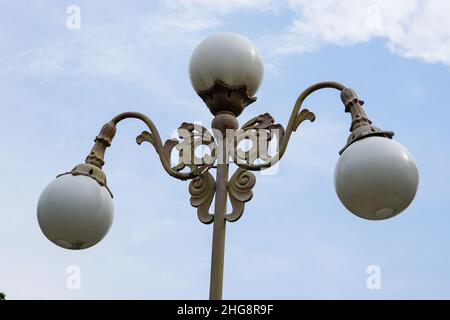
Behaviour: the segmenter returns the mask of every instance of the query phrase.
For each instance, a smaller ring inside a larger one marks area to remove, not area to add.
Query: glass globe
[[[49,240],[61,247],[68,249],[83,249],[88,248],[94,245],[104,238],[111,226],[113,219],[113,204],[111,196],[107,189],[88,176],[67,174],[57,178],[46,187],[39,198],[37,209],[38,222],[42,231]]]
[[[263,64],[260,53],[254,44],[246,38],[238,34],[226,32],[214,35],[202,41],[193,52],[190,62],[190,76],[192,84],[197,93],[210,89],[216,81],[220,81],[229,86],[236,86],[247,85],[248,93],[250,97],[254,96],[261,83],[263,75]]]
[[[371,220],[381,220],[390,218],[398,214],[407,208],[414,198],[418,187],[419,177],[417,166],[412,156],[406,148],[396,141],[384,137],[372,136],[355,142],[348,147],[339,158],[335,170],[335,187],[338,197],[347,209],[359,217]]]

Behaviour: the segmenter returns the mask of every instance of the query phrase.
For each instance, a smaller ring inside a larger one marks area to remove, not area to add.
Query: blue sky
[[[80,299],[84,298],[199,299],[208,298],[212,227],[201,224],[189,203],[188,184],[168,177],[150,145],[137,146],[133,139],[145,128],[135,120],[121,123],[104,168],[114,197],[115,219],[109,234],[98,245],[83,251],[66,251],[47,241],[37,225],[36,204],[41,191],[56,175],[83,161],[103,123],[122,111],[136,110],[151,116],[163,137],[168,139],[183,121],[199,121],[208,127],[212,116],[192,89],[187,72],[191,52],[204,37],[227,30],[245,35],[259,47],[265,63],[265,76],[256,101],[240,117],[240,123],[267,111],[285,126],[297,96],[309,84],[330,79],[354,88],[365,102],[366,112],[378,127],[396,132],[395,138],[409,149],[419,165],[420,183],[415,202],[402,214],[387,221],[371,222],[352,216],[340,203],[334,191],[333,172],[340,148],[345,144],[350,123],[336,91],[322,91],[308,99],[306,106],[317,114],[317,122],[304,125],[293,137],[276,175],[258,175],[253,200],[247,204],[243,219],[227,226],[224,289],[224,298],[233,299],[331,299],[450,298],[450,247],[449,148],[450,20],[444,15],[450,11],[450,1],[428,1],[336,0],[310,1],[230,0],[225,3],[205,0],[127,1],[0,1],[0,108],[3,120],[0,129],[0,235],[0,289],[11,299]],[[73,3],[81,8],[81,30],[66,29],[67,7]],[[81,269],[81,290],[68,290],[66,269],[73,264]],[[366,284],[370,264],[381,268],[381,290],[369,290]]]

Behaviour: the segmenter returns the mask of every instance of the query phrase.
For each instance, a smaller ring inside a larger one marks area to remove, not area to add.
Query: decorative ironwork
[[[284,134],[284,129],[282,125],[274,123],[274,119],[268,112],[252,119],[243,125],[240,129],[235,132],[233,150],[232,155],[235,162],[253,165],[259,160],[265,163],[269,164],[272,157],[269,154],[269,150],[270,142],[276,139],[277,145],[277,148]],[[251,147],[246,151],[239,148],[239,144],[246,140],[251,142]]]
[[[190,172],[204,172],[212,166],[216,160],[216,152],[217,146],[211,133],[205,128],[200,125],[191,123],[183,123],[177,130],[181,142],[176,139],[170,139],[165,142],[163,148],[164,157],[170,162],[173,149],[178,151],[179,160],[178,164],[171,168],[172,170],[180,172],[186,168],[190,168]],[[143,131],[136,139],[137,143],[140,144],[145,141],[149,142],[154,145],[153,135],[147,131]],[[205,153],[199,158],[196,154],[196,150],[201,146],[205,146],[210,150],[210,154]]]
[[[309,111],[308,109],[304,109],[300,111],[295,118],[294,123],[292,129],[292,131],[296,131],[301,123],[307,120],[311,121],[309,122],[314,122],[316,118],[314,113]]]
[[[325,88],[332,88],[341,91],[347,88],[339,83],[326,81],[328,82],[323,82],[317,83],[307,88],[301,93],[296,102],[293,109],[287,126],[282,136],[279,141],[278,152],[273,156],[268,158],[261,163],[257,163],[250,161],[234,161],[241,168],[248,170],[257,171],[265,169],[270,167],[277,163],[281,159],[285,152],[291,136],[293,132],[297,130],[301,123],[307,120],[313,122],[316,118],[314,114],[307,109],[301,109],[304,101],[309,95],[318,90]],[[256,122],[256,125],[267,126],[270,128],[270,124],[273,118],[263,115],[263,118],[259,115],[260,122],[257,117],[249,121],[243,128],[248,124],[251,128]],[[251,159],[252,153],[253,150],[249,150],[250,152],[241,157],[245,159]],[[266,121],[261,120],[265,117]]]
[[[214,218],[214,215],[209,213],[209,209],[213,200],[215,192],[215,181],[212,175],[208,172],[207,172],[191,180],[189,187],[189,192],[191,195],[190,202],[192,206],[197,208],[197,214],[200,221],[205,224],[209,224],[213,222]]]
[[[238,168],[231,178],[228,183],[228,192],[231,204],[233,209],[231,213],[230,213],[225,216],[226,220],[230,222],[234,222],[238,220],[242,215],[244,211],[245,207],[245,203],[251,200],[253,196],[253,192],[252,190],[255,185],[256,181],[256,177],[253,173],[249,171],[244,169]]]
[[[256,101],[256,97],[249,97],[246,85],[234,86],[230,86],[221,81],[215,81],[214,85],[209,89],[198,93],[209,109],[214,116],[221,112],[230,112],[237,118],[247,106]]]
[[[301,123],[307,120],[313,122],[315,119],[315,115],[307,109],[303,109],[292,114],[287,130],[280,124],[275,124],[274,118],[268,113],[257,116],[246,123],[235,133],[233,158],[236,164],[240,167],[249,170],[259,170],[270,167],[279,161],[285,151],[291,133],[296,131]],[[239,149],[238,145],[245,140],[251,141],[251,147],[246,151]],[[270,142],[276,140],[277,153],[273,155],[269,155]]]

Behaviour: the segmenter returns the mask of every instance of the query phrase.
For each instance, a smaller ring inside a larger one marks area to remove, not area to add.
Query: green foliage
[[[0,292],[0,300],[5,300],[6,295],[2,292]]]

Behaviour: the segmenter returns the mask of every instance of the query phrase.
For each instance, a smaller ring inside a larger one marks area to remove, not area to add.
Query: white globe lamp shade
[[[418,169],[415,161],[407,149],[395,140],[377,136],[371,136],[355,142],[348,147],[339,158],[335,170],[335,189],[340,200],[349,211],[362,218],[372,220],[382,220],[390,218],[398,214],[407,208],[414,198],[418,187],[419,178]]]
[[[231,87],[236,87],[246,85],[249,97],[254,96],[260,86],[263,76],[263,64],[261,56],[258,50],[254,44],[246,38],[238,34],[226,32],[214,35],[202,41],[193,52],[189,65],[191,83],[197,93],[209,90],[217,80]]]
[[[94,245],[104,238],[111,226],[113,219],[113,202],[110,194],[108,190],[90,177],[82,175],[77,175],[67,174],[57,178],[46,187],[39,198],[37,210],[38,221],[41,229],[45,236],[55,244],[66,249],[83,249],[88,248]]]

